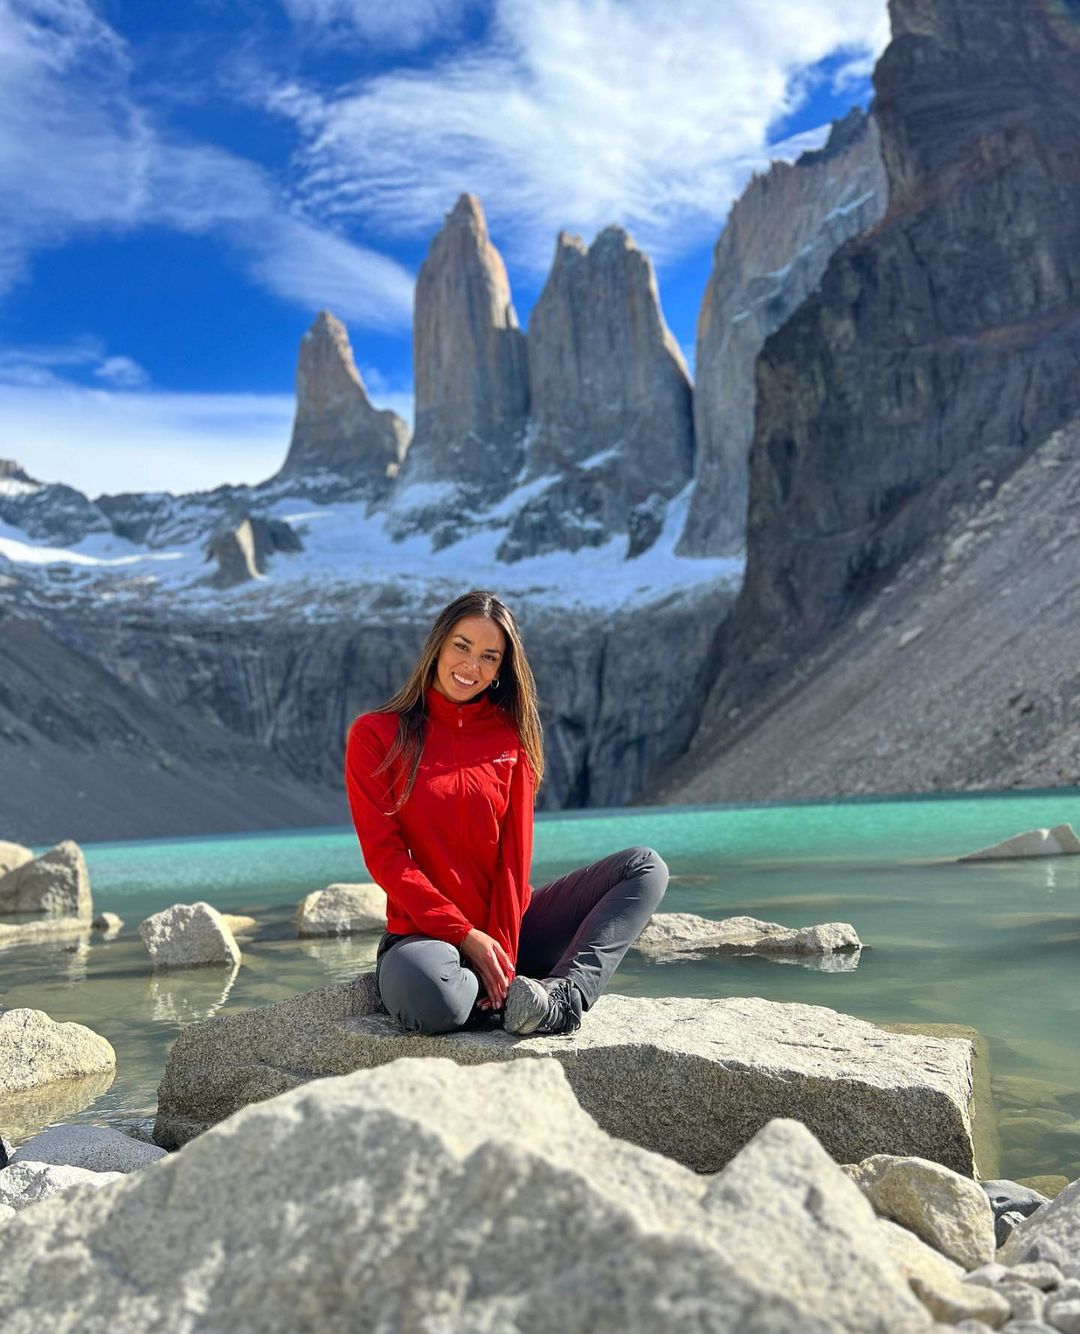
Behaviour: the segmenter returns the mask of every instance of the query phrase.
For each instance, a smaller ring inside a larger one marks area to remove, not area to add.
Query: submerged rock
[[[1042,828],[1017,834],[997,844],[956,858],[960,862],[1003,859],[1035,858],[1080,853],[1080,840],[1070,824],[1062,824],[1051,828]]]
[[[318,1082],[246,1110],[167,1161],[99,1192],[37,1207],[32,1227],[17,1220],[5,1229],[0,1323],[12,1334],[63,1324],[77,1312],[85,1328],[172,1333],[190,1329],[193,1310],[205,1328],[535,1330],[617,1329],[632,1334],[684,1328],[799,1334],[841,1330],[895,1334],[932,1329],[932,1322],[879,1237],[869,1205],[802,1125],[772,1120],[719,1176],[708,1178],[604,1134],[576,1102],[563,1071],[550,1059],[468,1070],[446,1060],[403,1060],[381,1069]],[[55,1264],[62,1237],[66,1263]]]
[[[0,1099],[58,1081],[83,1076],[114,1072],[116,1063],[115,1051],[105,1038],[78,1023],[57,1023],[42,1011],[20,1008],[0,1013]]]
[[[862,946],[855,929],[848,923],[829,923],[812,927],[792,928],[742,915],[714,921],[691,913],[659,913],[653,915],[633,947],[652,956],[675,956],[686,953],[702,955],[709,953],[820,955],[860,950]]]
[[[306,937],[345,935],[369,931],[383,931],[386,926],[386,893],[375,883],[350,884],[338,883],[307,895],[297,907],[293,917],[299,936]]]
[[[190,905],[176,904],[144,920],[138,928],[139,934],[157,968],[175,968],[208,965],[222,965],[234,968],[240,962],[241,953],[232,932],[220,913],[207,903],[200,901]]]
[[[963,1039],[890,1034],[873,1025],[822,1007],[773,1003],[752,998],[720,1000],[602,996],[572,1037],[517,1039],[497,1030],[426,1037],[404,1032],[382,1009],[371,973],[350,984],[312,991],[273,1005],[222,1015],[183,1030],[170,1052],[159,1091],[155,1141],[175,1148],[242,1107],[321,1076],[386,1064],[404,1055],[449,1056],[466,1066],[551,1056],[562,1062],[581,1105],[609,1132],[705,1172],[726,1163],[772,1116],[796,1114],[838,1159],[884,1152],[934,1157],[961,1172],[975,1171],[970,1116],[972,1045]]]
[[[23,862],[0,877],[0,914],[40,913],[57,918],[70,918],[89,921],[93,914],[88,872],[81,848],[73,840],[64,840],[44,854]]]

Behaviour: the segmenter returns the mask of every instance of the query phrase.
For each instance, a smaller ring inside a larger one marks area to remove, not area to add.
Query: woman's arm
[[[487,932],[503,945],[512,960],[516,960],[521,920],[530,898],[529,875],[532,857],[535,784],[532,770],[524,750],[520,748],[511,781],[509,803],[501,828],[498,864],[492,891]]]
[[[386,747],[372,728],[359,719],[350,728],[345,755],[345,782],[352,817],[367,869],[387,895],[408,917],[420,933],[458,946],[473,927],[457,907],[436,888],[411,857],[397,815],[391,813],[394,803],[389,772],[376,773],[386,754]]]

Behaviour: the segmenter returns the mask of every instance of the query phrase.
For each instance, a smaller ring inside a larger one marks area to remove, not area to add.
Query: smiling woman
[[[387,895],[387,929],[378,948],[377,980],[383,1003],[400,1024],[414,1031],[436,1033],[499,1023],[511,1034],[555,1034],[575,1031],[662,898],[669,874],[661,858],[648,847],[624,850],[532,891],[528,879],[532,853],[534,792],[543,777],[543,754],[534,680],[514,617],[494,594],[476,590],[457,599],[439,614],[405,686],[379,710],[357,718],[349,731],[344,773],[352,816],[368,870]]]

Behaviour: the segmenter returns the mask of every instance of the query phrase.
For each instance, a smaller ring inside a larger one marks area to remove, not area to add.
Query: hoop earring
[[[492,682],[490,688],[493,691],[498,689],[500,682],[497,676]]]

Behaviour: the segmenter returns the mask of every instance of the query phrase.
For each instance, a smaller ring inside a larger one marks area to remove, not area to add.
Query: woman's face
[[[458,620],[445,640],[436,661],[433,687],[449,700],[459,704],[474,699],[489,686],[497,676],[506,650],[505,634],[496,623],[482,616],[472,616]]]

